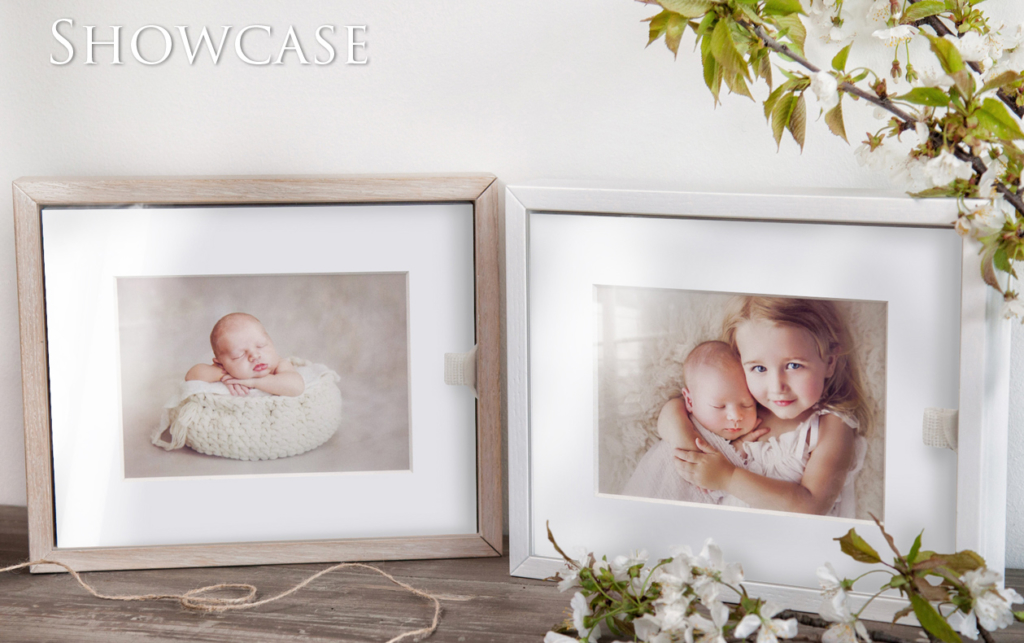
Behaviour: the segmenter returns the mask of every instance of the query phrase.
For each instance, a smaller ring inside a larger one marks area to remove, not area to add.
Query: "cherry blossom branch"
[[[960,37],[948,28],[941,20],[938,16],[933,15],[919,20],[913,24],[918,27],[926,25],[932,28],[936,35],[940,37],[953,36]],[[997,93],[998,97],[1020,118],[1024,118],[1024,107],[1018,105],[1015,99],[1004,89],[1000,89]],[[979,74],[983,74],[983,69],[980,64],[969,60],[966,64],[974,71]],[[911,5],[921,0],[908,0]]]
[[[861,89],[849,82],[844,82],[838,86],[841,90],[870,102],[892,113],[906,125],[912,127],[921,121],[901,109],[888,99],[879,97]],[[771,37],[761,26],[741,21],[740,24],[758,37],[765,46],[791,59],[813,73],[819,73],[821,69],[783,44]],[[988,169],[982,159],[957,145],[953,150],[954,155],[959,159],[970,164],[972,169],[980,178]],[[1024,199],[1001,182],[995,181],[994,188],[1019,212],[1024,215]]]
[[[840,89],[874,104],[894,114],[907,125],[912,126],[920,121],[898,107],[887,98],[881,98],[876,95],[866,91],[849,82],[845,82],[839,85]],[[819,73],[821,69],[773,38],[760,26],[741,21],[738,23],[753,33],[769,48],[793,60],[813,73]]]

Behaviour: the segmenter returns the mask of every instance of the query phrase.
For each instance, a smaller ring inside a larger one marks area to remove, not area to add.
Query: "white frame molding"
[[[949,200],[924,200],[833,191],[797,194],[736,194],[529,185],[507,187],[505,209],[506,257],[506,302],[509,456],[510,566],[513,577],[548,578],[562,567],[561,560],[535,555],[530,483],[529,314],[529,219],[531,213],[593,214],[815,223],[839,223],[916,228],[953,228],[957,205]],[[978,242],[966,238],[963,243],[960,337],[959,442],[957,461],[956,549],[972,549],[984,556],[991,568],[1003,570],[1005,553],[1006,444],[1007,440],[1010,353],[1010,326],[1001,316],[1001,296],[982,281]],[[759,583],[746,583],[762,597],[776,600],[790,608],[815,612],[821,599],[816,590]],[[888,619],[906,603],[897,599],[879,598],[865,612],[866,618]],[[828,213],[824,216],[809,216],[803,213]]]

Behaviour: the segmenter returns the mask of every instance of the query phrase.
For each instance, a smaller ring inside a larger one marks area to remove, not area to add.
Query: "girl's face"
[[[749,390],[756,400],[779,419],[803,421],[820,399],[826,381],[834,372],[834,358],[830,356],[823,360],[819,355],[816,342],[810,333],[802,328],[777,324],[764,320],[747,320],[737,327],[735,337]]]

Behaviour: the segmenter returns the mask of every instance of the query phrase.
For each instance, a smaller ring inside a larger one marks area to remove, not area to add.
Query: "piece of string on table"
[[[224,583],[192,589],[182,594],[106,595],[99,593],[83,579],[78,572],[62,562],[42,559],[0,569],[0,573],[13,571],[31,566],[47,564],[62,567],[88,592],[95,597],[106,600],[129,601],[177,600],[182,607],[189,610],[208,613],[221,613],[233,610],[251,609],[276,601],[296,592],[323,575],[344,568],[363,568],[377,573],[411,593],[434,602],[434,614],[430,626],[407,632],[388,640],[387,643],[395,643],[407,639],[420,640],[429,636],[435,632],[439,624],[441,613],[441,606],[437,597],[409,585],[376,567],[361,563],[340,563],[317,572],[291,588],[276,595],[256,601],[257,588],[250,584]],[[204,594],[222,590],[248,592],[244,596],[229,598],[212,597]]]

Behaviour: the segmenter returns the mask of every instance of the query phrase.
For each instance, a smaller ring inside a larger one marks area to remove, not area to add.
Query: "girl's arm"
[[[855,449],[855,432],[835,415],[825,415],[819,421],[819,434],[818,443],[808,461],[800,483],[795,483],[764,477],[736,467],[702,441],[697,442],[702,452],[676,452],[677,468],[682,476],[692,483],[702,487],[724,491],[756,508],[822,515],[829,511],[842,491],[848,471],[852,468]]]
[[[684,449],[693,451],[697,449],[696,442],[698,434],[689,417],[683,397],[672,398],[665,404],[658,415],[657,429],[660,438],[668,443],[674,449]]]

